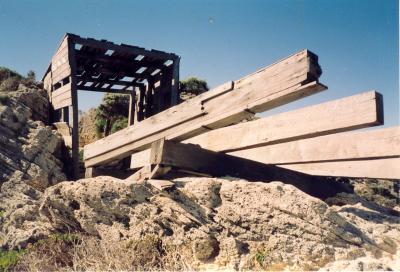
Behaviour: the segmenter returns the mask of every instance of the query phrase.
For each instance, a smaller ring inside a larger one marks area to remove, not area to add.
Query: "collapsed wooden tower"
[[[62,40],[43,78],[44,87],[47,91],[50,102],[52,106],[51,121],[58,128],[62,128],[63,135],[72,151],[72,171],[73,177],[77,177],[79,156],[78,115],[78,105],[77,90],[88,91],[129,94],[131,99],[128,120],[130,126],[172,106],[178,104],[179,64],[180,59],[177,55],[156,50],[147,50],[143,48],[124,44],[118,45],[108,41],[85,38],[72,34],[67,33]]]
[[[59,120],[66,122],[72,130],[72,147],[75,164],[77,160],[77,90],[85,90],[127,93],[131,95],[130,115],[128,127],[84,147],[84,161],[88,178],[102,172],[108,164],[130,157],[130,170],[135,173],[127,179],[138,180],[161,178],[172,171],[196,173],[200,175],[219,176],[229,175],[252,180],[280,180],[297,181],[296,186],[320,186],[321,191],[329,191],[319,176],[339,176],[400,179],[400,127],[353,133],[346,132],[383,124],[383,100],[380,93],[371,91],[244,123],[241,122],[257,113],[269,110],[327,89],[319,80],[322,72],[316,55],[308,50],[303,50],[238,80],[228,82],[178,105],[179,59],[176,55],[141,48],[82,38],[71,34],[67,34],[54,57],[43,81],[54,108],[53,119],[57,128],[61,131]]]

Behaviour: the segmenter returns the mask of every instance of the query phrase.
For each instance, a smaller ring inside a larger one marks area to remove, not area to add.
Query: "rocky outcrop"
[[[304,269],[309,270],[340,267],[354,269],[354,259],[362,263],[358,266],[388,269],[400,269],[394,261],[400,257],[398,250],[400,243],[400,219],[397,213],[362,199],[354,195],[342,194],[324,201],[307,195],[295,187],[278,182],[267,183],[207,178],[182,178],[174,180],[176,188],[168,192],[160,192],[149,185],[141,184],[128,184],[121,180],[109,177],[98,177],[74,182],[63,182],[47,189],[41,200],[40,213],[46,224],[50,224],[54,232],[81,232],[112,241],[116,243],[132,239],[137,240],[147,235],[157,236],[166,244],[184,248],[194,257],[192,265],[198,268],[221,267],[237,269],[253,269],[257,268],[274,269]]]
[[[0,207],[1,215],[0,236],[2,245],[15,244],[23,245],[42,236],[47,232],[43,230],[43,225],[37,225],[38,213],[38,202],[44,189],[66,179],[62,170],[64,166],[58,158],[59,148],[62,142],[60,136],[42,121],[42,117],[39,113],[48,102],[44,91],[36,87],[29,88],[21,83],[19,89],[12,92],[2,92],[0,106]],[[18,230],[18,234],[14,233]]]

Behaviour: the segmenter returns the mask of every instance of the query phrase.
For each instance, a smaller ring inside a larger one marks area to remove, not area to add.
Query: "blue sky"
[[[243,0],[230,0],[196,1],[192,0],[146,1],[92,1],[76,0],[60,1],[20,0],[0,0],[0,66],[7,66],[23,74],[32,69],[41,78],[64,32],[69,32],[85,36],[173,52],[181,56],[181,79],[193,75],[207,80],[210,86],[214,87],[229,80],[234,80],[306,47],[319,56],[323,74],[320,81],[329,87],[327,91],[273,110],[267,114],[285,111],[374,89],[380,91],[384,96],[386,126],[399,124],[399,5],[397,0]],[[102,94],[80,92],[79,107],[84,110],[99,103]]]

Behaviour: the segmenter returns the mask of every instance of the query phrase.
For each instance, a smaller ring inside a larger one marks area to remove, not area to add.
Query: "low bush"
[[[189,266],[187,260],[192,256],[187,256],[190,251],[170,245],[165,245],[158,236],[148,235],[139,240],[131,240],[117,241],[102,240],[97,237],[72,234],[57,234],[36,243],[30,247],[27,252],[18,259],[17,264],[13,266],[13,270],[18,271],[108,271],[127,271],[172,270],[188,270],[193,269]]]
[[[9,250],[11,251],[0,251],[0,271],[8,271],[14,267],[18,262],[22,255],[26,253],[26,250],[22,250],[18,251],[14,250]]]

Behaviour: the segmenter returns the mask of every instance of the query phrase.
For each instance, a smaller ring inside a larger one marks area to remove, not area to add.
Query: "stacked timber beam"
[[[150,147],[152,142],[165,138],[169,140],[181,141],[208,131],[237,123],[259,112],[265,111],[326,89],[326,87],[318,82],[321,71],[316,55],[307,50],[303,50],[239,80],[227,83],[149,118],[100,140],[86,146],[84,152],[85,166],[90,167],[102,165],[129,156],[133,153]]]
[[[309,174],[325,176],[342,176],[399,179],[400,173],[400,127],[395,127],[355,133],[342,133],[350,130],[383,124],[383,111],[382,96],[374,90],[345,98],[316,105],[285,113],[211,131],[189,139],[183,142],[197,145],[205,149],[221,152],[234,156],[266,164],[273,165]],[[152,163],[151,156],[151,149],[132,154],[131,163],[131,168],[136,169]]]
[[[322,176],[400,179],[400,127],[386,128],[353,133],[351,131],[383,124],[383,96],[374,90],[328,102],[243,123],[239,122],[255,113],[265,111],[326,89],[318,80],[321,73],[317,56],[305,49],[237,81],[226,83],[216,88],[85,147],[85,166],[90,169],[131,155],[131,169],[138,170],[127,180],[136,181],[147,179],[152,180],[164,177],[172,172],[182,172],[208,176],[231,176],[253,180],[267,181],[277,179],[290,183],[296,180],[296,186],[313,195],[320,196],[322,191],[333,193],[337,185],[331,187]]]

